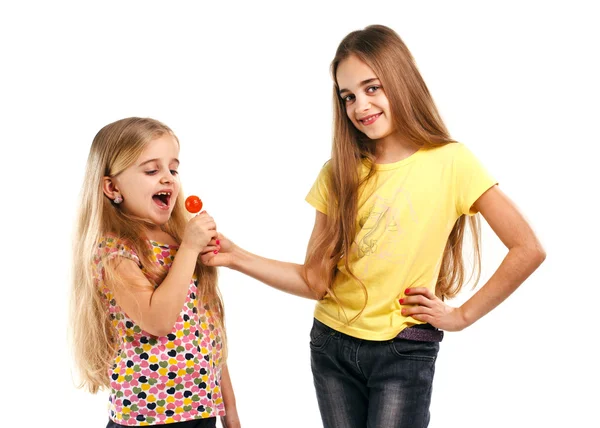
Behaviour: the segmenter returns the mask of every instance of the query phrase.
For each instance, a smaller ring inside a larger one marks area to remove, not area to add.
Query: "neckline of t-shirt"
[[[151,239],[147,238],[145,240],[156,246],[161,247],[173,248],[177,248],[181,245],[177,244],[169,244]],[[116,240],[120,239],[115,235],[111,233],[107,233],[105,236],[108,238],[115,240]]]
[[[379,164],[381,163],[376,163],[372,164],[374,170],[381,171],[391,170],[399,168],[408,164],[419,158],[427,149],[425,147],[421,147],[411,155],[401,160],[395,162],[389,163]],[[372,163],[367,159],[363,159],[363,163],[368,166]]]
[[[169,244],[157,241],[152,239],[148,239],[149,242],[154,245],[160,247],[173,248],[177,248],[180,246],[178,245]]]

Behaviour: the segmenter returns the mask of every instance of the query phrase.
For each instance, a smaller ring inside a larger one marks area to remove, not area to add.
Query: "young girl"
[[[231,267],[283,291],[318,300],[311,336],[311,366],[324,427],[364,428],[427,427],[435,362],[444,331],[459,331],[474,323],[505,300],[545,259],[544,251],[525,219],[467,147],[451,139],[409,51],[395,32],[385,26],[371,26],[349,34],[340,44],[331,66],[334,88],[335,115],[332,154],[306,198],[317,212],[304,266],[266,259],[245,251],[219,235],[221,251],[201,256],[207,265]],[[460,307],[451,307],[444,302],[458,294],[466,276],[461,253],[467,218],[472,227],[477,262],[479,258],[479,233],[476,213],[481,213],[509,251],[502,263],[484,286]]]
[[[88,159],[74,248],[74,274],[72,290],[72,319],[75,356],[84,386],[93,394],[101,388],[109,388],[109,427],[170,424],[175,427],[216,427],[216,416],[222,417],[224,427],[239,427],[234,395],[225,360],[226,350],[223,307],[218,289],[216,268],[203,266],[198,260],[202,251],[218,251],[218,246],[204,247],[217,235],[215,221],[204,211],[190,220],[185,210],[178,172],[179,141],[167,126],[153,119],[128,118],[109,124],[100,130],[93,141]]]

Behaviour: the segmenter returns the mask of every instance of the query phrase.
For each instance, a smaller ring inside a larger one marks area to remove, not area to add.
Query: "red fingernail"
[[[218,254],[218,250],[214,250],[213,252],[214,254]]]
[[[216,242],[217,246],[218,245],[220,244],[220,240],[217,239]]]
[[[404,303],[404,299],[400,299],[399,301],[401,305],[402,304]]]
[[[411,289],[406,289],[405,292],[405,294],[409,294],[410,290]]]

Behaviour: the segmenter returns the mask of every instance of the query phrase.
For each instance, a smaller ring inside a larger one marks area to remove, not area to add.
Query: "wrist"
[[[180,244],[180,245],[177,252],[178,255],[183,254],[188,254],[191,256],[197,257],[200,252],[200,249],[197,249],[192,245],[184,241]]]
[[[459,326],[459,331],[463,330],[471,325],[474,321],[470,315],[467,307],[466,309],[464,304],[456,309],[458,313],[459,317],[458,317],[460,325]]]
[[[243,268],[250,259],[250,253],[249,253],[236,245],[233,248],[230,253],[231,255],[231,261],[230,268],[239,271],[243,271]]]

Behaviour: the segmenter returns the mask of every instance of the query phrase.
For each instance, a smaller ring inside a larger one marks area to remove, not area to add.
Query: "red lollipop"
[[[185,206],[188,212],[195,214],[201,211],[203,204],[201,200],[198,196],[192,195],[188,196],[185,201]]]

